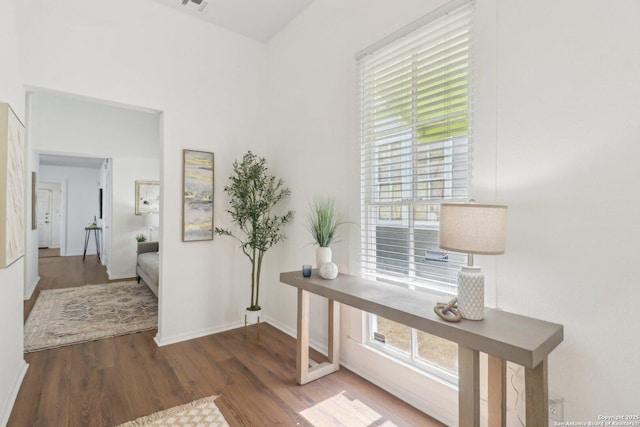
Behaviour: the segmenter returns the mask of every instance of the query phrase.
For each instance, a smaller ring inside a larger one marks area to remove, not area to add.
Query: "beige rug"
[[[117,427],[140,427],[151,426],[174,427],[224,427],[229,426],[214,401],[219,396],[210,396],[187,404],[175,407],[162,411],[122,424]]]
[[[350,399],[346,396],[343,391],[299,413],[315,427],[361,427],[374,426],[397,427],[397,426],[357,399]]]
[[[25,325],[24,332],[24,351],[30,352],[79,343],[151,329],[157,328],[157,299],[146,285],[131,281],[96,285],[87,285],[80,287],[41,291]]]

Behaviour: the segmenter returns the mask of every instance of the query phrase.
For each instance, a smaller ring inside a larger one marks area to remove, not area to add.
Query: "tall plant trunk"
[[[253,255],[251,259],[252,264],[251,291],[251,301],[250,308],[253,308],[255,305],[254,299],[256,284],[256,250],[257,249],[253,248]]]
[[[265,251],[259,251],[257,269],[257,279],[256,296],[256,300],[255,304],[258,305],[259,294],[260,286],[261,269],[264,252]]]

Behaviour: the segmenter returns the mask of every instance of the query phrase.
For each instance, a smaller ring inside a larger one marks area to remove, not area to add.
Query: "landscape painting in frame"
[[[136,215],[149,214],[154,214],[159,213],[160,207],[160,183],[155,181],[136,181],[136,194],[135,213]]]
[[[0,103],[0,182],[7,183],[0,186],[0,268],[6,268],[22,257],[24,253],[25,222],[26,218],[25,209],[26,202],[25,197],[26,181],[25,177],[24,126],[7,103]]]
[[[213,195],[214,173],[214,153],[191,150],[183,150],[183,242],[213,240]]]

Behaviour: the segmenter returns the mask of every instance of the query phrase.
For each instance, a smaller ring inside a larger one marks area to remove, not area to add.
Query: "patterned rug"
[[[24,352],[30,352],[84,342],[156,328],[157,324],[157,299],[146,285],[131,281],[96,285],[87,285],[80,287],[41,291],[27,320],[24,330]]]
[[[175,427],[227,427],[228,425],[224,417],[214,402],[218,396],[210,396],[187,404],[175,407],[159,412],[122,424],[117,427],[144,427],[148,426]]]
[[[315,427],[364,427],[373,426],[396,427],[396,425],[357,399],[351,399],[347,397],[344,391],[300,412],[305,419]]]

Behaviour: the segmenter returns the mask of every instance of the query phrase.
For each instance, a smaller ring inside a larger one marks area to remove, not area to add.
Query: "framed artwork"
[[[214,153],[184,149],[183,154],[183,227],[182,240],[185,242],[196,241],[213,240],[213,201],[214,169]]]
[[[160,183],[156,181],[136,181],[135,208],[135,215],[139,215],[151,213],[159,213],[160,205]]]
[[[25,198],[26,190],[25,151],[24,126],[9,105],[5,103],[0,103],[0,181],[7,184],[0,186],[0,268],[6,268],[24,256],[24,246],[26,223],[26,202]]]

